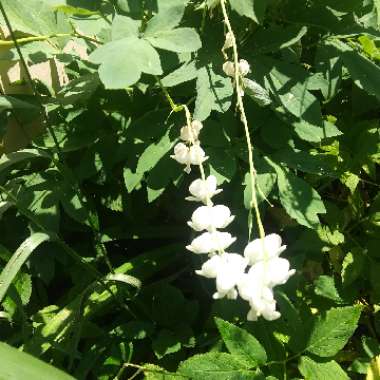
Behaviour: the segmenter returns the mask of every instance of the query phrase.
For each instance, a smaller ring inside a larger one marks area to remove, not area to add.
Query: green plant
[[[251,379],[359,379],[376,375],[379,351],[379,227],[380,199],[378,190],[380,69],[379,65],[380,5],[378,0],[93,0],[1,0],[0,89],[0,314],[0,378],[25,378],[13,363],[25,361],[25,374],[41,376],[39,371],[55,371],[40,361],[45,361],[79,379]],[[186,226],[194,206],[185,200],[189,185],[200,176],[197,167],[188,174],[171,157],[183,126],[191,127],[192,120],[203,122],[199,137],[207,159],[200,168],[201,179],[214,175],[222,191],[217,201],[229,206],[236,218],[227,228],[237,239],[232,250],[242,254],[247,243],[273,232],[281,235],[288,248],[283,255],[297,271],[285,285],[273,288],[282,318],[247,322],[248,305],[244,300],[212,299],[216,284],[193,273],[206,261],[185,251],[185,246],[196,237]],[[250,70],[235,70],[242,58],[250,65]],[[65,377],[61,370],[50,377]]]

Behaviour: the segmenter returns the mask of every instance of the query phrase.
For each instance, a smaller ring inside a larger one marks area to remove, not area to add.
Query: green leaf
[[[11,96],[7,96],[3,95],[4,96],[0,96],[0,112],[10,109],[26,109],[32,110],[30,109],[38,110],[38,107],[30,103],[20,100],[17,98]]]
[[[59,202],[58,195],[59,183],[55,177],[59,174],[54,170],[50,169],[42,173],[36,173],[29,176],[20,190],[17,195],[17,206],[29,210],[33,213],[40,224],[43,225],[46,230],[53,232],[58,232],[59,228],[60,216]]]
[[[281,49],[286,48],[295,44],[306,34],[307,30],[307,26],[297,25],[292,25],[287,27],[281,26],[272,26],[267,29],[260,29],[255,33],[254,44],[254,50],[255,54],[262,54],[270,52],[275,52]]]
[[[122,273],[111,273],[105,277],[105,281],[110,282],[122,283],[123,284],[132,286],[138,289],[140,289],[142,284],[140,280],[133,276]]]
[[[343,260],[341,274],[343,285],[347,286],[353,283],[361,274],[363,270],[365,263],[365,258],[363,253],[361,249],[356,249],[354,246],[351,251],[347,253]]]
[[[142,73],[157,75],[162,74],[160,59],[158,54],[154,48],[145,40],[134,37],[125,38],[110,42],[96,49],[90,56],[90,60],[95,63],[100,64],[99,71],[99,76],[104,85],[108,89],[124,89],[132,85],[138,81]]]
[[[304,140],[314,142],[318,142],[324,137],[323,122],[320,105],[316,97],[308,91],[308,86],[309,76],[301,67],[277,60],[273,60],[266,57],[260,57],[256,63],[254,73],[257,78],[264,76],[265,80],[265,87],[271,91],[272,97],[282,107],[276,111],[283,115],[286,121],[295,128],[295,132]]]
[[[10,285],[21,268],[24,263],[38,246],[47,241],[50,240],[50,236],[47,234],[38,232],[32,235],[23,242],[15,252],[3,270],[0,275],[0,302],[2,301]]]
[[[20,351],[4,343],[0,343],[0,378],[10,380],[19,380],[23,379],[36,380],[44,379],[65,380],[74,380],[74,378],[60,370],[39,360],[28,354]]]
[[[267,357],[265,350],[256,338],[243,329],[221,319],[215,318],[216,324],[224,342],[230,353],[234,358],[247,364],[247,366],[252,367],[266,363]]]
[[[348,376],[338,363],[333,360],[325,362],[317,362],[306,356],[302,356],[298,367],[301,373],[305,379],[310,380],[324,380],[328,379],[341,380],[349,380]]]
[[[127,168],[124,168],[123,172],[124,182],[127,189],[129,193],[133,191],[140,183],[144,176],[144,173],[138,173],[140,172],[134,173],[131,169]]]
[[[116,40],[129,37],[137,37],[139,30],[140,22],[132,19],[126,16],[116,15],[112,23],[112,30],[111,32],[112,40]]]
[[[144,380],[178,380],[178,375],[175,374],[167,371],[164,369],[156,365],[150,364],[148,364],[144,366],[144,373],[145,377]]]
[[[316,153],[312,151],[303,150],[295,149],[288,147],[283,149],[277,150],[272,156],[275,160],[284,164],[290,168],[302,171],[302,172],[311,173],[319,175],[326,175],[332,177],[337,176],[336,169],[337,163],[337,159],[331,155],[321,154]]]
[[[166,87],[172,87],[185,82],[190,81],[196,78],[198,73],[198,70],[196,66],[196,62],[194,60],[185,63],[176,70],[172,72],[162,79],[162,84]]]
[[[354,50],[346,44],[340,41],[334,41],[334,46],[336,46],[342,54],[343,61],[356,85],[371,95],[375,95],[380,100],[380,69],[377,65]]]
[[[310,228],[318,228],[320,222],[318,216],[318,214],[326,212],[323,202],[319,194],[306,182],[289,171],[286,173],[277,166],[276,166],[278,191],[281,203],[289,215],[289,216],[293,218],[300,224]]]
[[[225,182],[230,182],[234,176],[236,172],[237,168],[237,163],[235,157],[231,151],[218,148],[209,148],[205,151],[209,157],[208,161],[210,168],[210,174],[214,175],[217,179],[219,185]]]
[[[264,19],[266,9],[268,4],[268,0],[229,0],[232,9],[236,11],[239,15],[249,17],[257,23],[262,23]]]
[[[340,296],[335,284],[335,281],[333,277],[325,275],[321,275],[314,283],[315,287],[315,293],[320,296],[331,300],[337,303],[341,303],[342,302],[342,298]]]
[[[181,344],[178,339],[176,335],[171,331],[166,329],[162,329],[158,334],[157,337],[153,340],[152,345],[154,352],[158,359],[160,359],[165,356],[172,353],[178,352],[181,348]]]
[[[317,48],[315,62],[317,70],[321,73],[325,82],[325,86],[321,86],[321,91],[325,99],[328,100],[334,97],[339,91],[342,80],[342,75],[343,61],[339,52],[336,48],[327,42],[324,42]]]
[[[225,112],[230,108],[233,91],[232,85],[230,79],[215,72],[212,64],[207,64],[198,70],[196,86],[197,92],[197,96],[195,104],[194,117],[196,119],[202,121],[208,118],[213,110],[220,112]]]
[[[192,52],[196,51],[201,48],[202,44],[198,34],[193,28],[176,28],[178,29],[164,31],[160,31],[151,36],[145,37],[152,45],[158,48],[175,52],[180,53]]]
[[[169,152],[174,145],[174,141],[171,141],[169,134],[171,128],[169,128],[167,133],[156,143],[150,144],[143,152],[139,158],[137,165],[136,172],[139,173],[144,173],[154,168],[163,157],[163,156]]]
[[[25,350],[40,355],[48,351],[52,346],[52,342],[64,339],[66,336],[62,336],[62,332],[69,328],[75,322],[76,318],[78,304],[82,304],[82,293],[79,293],[69,304],[61,309],[58,313],[51,317],[25,345]],[[158,249],[144,253],[116,268],[115,273],[121,273],[131,275],[143,281],[144,281],[164,268],[178,260],[178,254],[179,247],[177,243],[174,245],[164,246]],[[87,302],[87,306],[84,310],[83,316],[86,318],[108,308],[111,301],[114,301],[113,297],[109,290],[99,291],[99,285],[98,288],[86,297]],[[118,294],[118,287],[112,287],[114,294]],[[160,306],[165,310],[165,303]],[[179,310],[184,311],[183,307]],[[192,311],[194,307],[192,304]]]
[[[31,158],[46,158],[50,159],[50,158],[49,154],[42,150],[36,149],[26,149],[15,152],[14,152],[1,156],[0,161],[0,171],[1,171],[14,164]]]
[[[188,0],[158,0],[157,2],[158,12],[153,18],[148,21],[144,36],[149,37],[154,36],[158,32],[171,30],[177,26],[178,26],[183,16],[185,9]]]
[[[325,314],[318,317],[314,325],[307,343],[307,351],[321,357],[329,357],[333,356],[343,348],[356,329],[361,312],[361,308],[354,306],[350,307],[333,308],[326,312]]]
[[[267,90],[260,85],[256,82],[252,80],[245,78],[243,79],[244,87],[244,93],[251,97],[259,106],[266,106],[272,103],[272,101]]]
[[[174,160],[168,155],[164,155],[149,173],[147,178],[148,200],[150,202],[154,201],[157,197],[161,195],[172,181],[177,179],[183,172],[183,168]]]
[[[272,190],[276,182],[276,175],[273,173],[261,173],[256,175],[256,187],[257,201],[259,205],[264,199],[262,194],[266,197],[268,197]],[[251,209],[251,201],[252,199],[251,190],[250,173],[246,173],[244,183],[245,183],[244,196],[244,204],[246,209]]]
[[[206,379],[209,380],[254,380],[255,378],[252,372],[247,370],[247,367],[237,360],[232,355],[225,353],[215,353],[210,353],[195,355],[189,359],[181,363],[177,372],[180,375],[196,380]]]
[[[47,6],[46,2],[39,0],[28,0],[27,2],[20,0],[3,0],[2,2],[13,29],[22,32],[33,35],[50,35],[58,33],[67,32],[71,31],[68,23],[65,19],[63,23],[61,18],[58,24],[54,8]],[[4,25],[3,17],[0,22]]]
[[[29,303],[32,293],[32,281],[31,276],[27,273],[25,273],[19,272],[15,279],[14,284],[21,301],[22,305],[26,305]]]

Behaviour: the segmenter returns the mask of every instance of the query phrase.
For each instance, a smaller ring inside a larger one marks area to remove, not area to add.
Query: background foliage
[[[0,379],[40,378],[51,370],[50,379],[70,379],[68,375],[41,362],[49,363],[78,379],[127,379],[135,375],[149,379],[268,379],[379,379],[380,319],[379,249],[380,207],[379,183],[380,1],[374,0],[230,0],[228,4],[232,25],[238,38],[240,56],[248,60],[253,70],[248,77],[262,87],[247,88],[244,98],[253,140],[258,183],[268,201],[259,199],[267,232],[280,232],[288,246],[286,255],[298,273],[276,293],[282,316],[278,321],[245,322],[246,305],[237,301],[211,300],[212,285],[193,273],[201,263],[183,248],[191,238],[186,224],[192,209],[184,200],[191,180],[169,156],[185,120],[183,112],[171,112],[168,93],[176,104],[187,103],[197,119],[204,122],[201,139],[209,158],[207,170],[223,185],[222,201],[238,216],[232,227],[239,241],[247,241],[250,221],[247,151],[243,129],[236,114],[232,84],[222,71],[224,32],[219,0],[109,0],[1,0],[7,18],[0,20],[4,36],[0,44],[0,141],[0,340]]]

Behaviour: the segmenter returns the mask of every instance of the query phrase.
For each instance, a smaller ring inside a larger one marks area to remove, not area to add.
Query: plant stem
[[[234,65],[235,69],[234,72],[234,77],[238,108],[240,112],[240,116],[244,127],[248,150],[249,167],[251,190],[251,207],[254,208],[260,237],[262,240],[265,236],[265,232],[261,218],[260,211],[258,207],[256,188],[256,171],[254,167],[253,156],[253,148],[250,136],[249,128],[242,97],[241,76],[239,68],[239,58],[235,34],[234,33],[227,13],[225,0],[220,0],[220,2],[224,18],[224,21],[231,36],[232,42]]]

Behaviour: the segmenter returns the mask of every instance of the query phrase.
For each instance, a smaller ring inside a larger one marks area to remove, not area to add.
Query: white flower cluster
[[[190,165],[200,165],[208,159],[200,145],[199,139],[198,139],[200,131],[203,127],[202,123],[196,120],[192,121],[191,126],[187,126],[182,127],[180,133],[180,137],[185,143],[181,142],[177,144],[174,148],[174,153],[171,157],[181,164],[186,165],[184,171],[190,174]],[[188,145],[184,144],[187,143]]]
[[[213,205],[212,198],[223,190],[217,188],[217,180],[215,176],[211,175],[193,181],[189,188],[190,195],[187,200],[199,202],[203,204],[194,211],[188,225],[194,230],[201,233],[185,248],[196,254],[207,254],[209,258],[196,273],[207,278],[214,278],[216,282],[216,291],[213,296],[214,300],[225,297],[235,299],[239,296],[249,302],[250,310],[247,316],[247,320],[256,320],[260,315],[269,321],[279,318],[280,314],[276,309],[276,303],[273,293],[273,288],[278,285],[284,284],[296,271],[291,269],[288,260],[278,257],[287,247],[282,245],[281,237],[276,234],[267,235],[264,239],[256,239],[249,243],[244,250],[244,256],[236,253],[225,252],[236,240],[230,233],[219,231],[225,228],[233,221],[234,217],[228,207],[224,205]],[[200,146],[199,135],[202,126],[201,122],[193,121],[190,128],[186,126],[181,129],[181,139],[188,143],[190,147],[182,143],[177,144],[172,157],[180,163],[186,165],[186,170],[190,169],[190,165],[201,165],[207,158],[204,152]],[[192,148],[198,149],[198,154],[192,156]],[[250,266],[249,271],[245,270]]]

